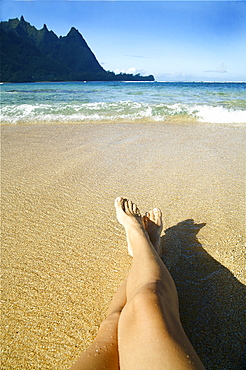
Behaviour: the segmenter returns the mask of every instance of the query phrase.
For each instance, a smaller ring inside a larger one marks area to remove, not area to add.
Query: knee
[[[161,294],[161,290],[158,282],[153,282],[155,283],[149,283],[140,288],[135,294],[132,300],[133,305],[137,308],[145,307],[146,305],[159,303],[159,295]]]
[[[129,319],[138,318],[141,320],[145,319],[153,313],[152,311],[157,309],[160,305],[160,289],[156,283],[149,283],[139,289],[134,295],[127,303],[125,309],[125,313],[128,313]]]
[[[114,311],[112,312],[108,315],[107,316],[102,322],[100,326],[100,328],[106,326],[117,325],[118,323],[121,312],[122,311]]]
[[[145,307],[145,305],[154,304],[160,304],[160,302],[169,302],[176,301],[177,296],[176,291],[173,291],[168,285],[164,283],[160,280],[155,280],[157,281],[150,282],[141,287],[136,293],[133,298],[134,305],[138,307]]]
[[[156,282],[149,283],[140,288],[126,305],[125,308],[125,315],[130,321],[139,320],[149,320],[154,318],[166,316],[166,314],[171,312],[179,317],[178,301],[177,296],[175,291],[174,294],[168,290],[168,287],[160,281],[154,281]]]

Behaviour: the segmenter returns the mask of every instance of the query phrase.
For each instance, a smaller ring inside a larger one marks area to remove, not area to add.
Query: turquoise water
[[[1,84],[1,121],[7,124],[30,123],[58,123],[109,122],[181,122],[192,121],[216,123],[246,123],[246,83],[236,83],[186,82],[92,82],[64,82],[50,83],[41,83]]]

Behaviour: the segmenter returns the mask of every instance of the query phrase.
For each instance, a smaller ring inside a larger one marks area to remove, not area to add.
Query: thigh
[[[160,297],[152,291],[144,289],[139,293],[129,302],[125,306],[120,316],[118,332],[118,341],[120,361],[120,370],[140,370],[144,369],[159,370],[168,369],[172,370],[199,369],[204,369],[204,368],[185,334],[176,311],[169,303],[162,302],[163,297]]]
[[[96,337],[92,344],[87,349],[70,369],[71,370],[100,370],[104,369],[111,370],[119,370],[118,342],[117,334],[118,322],[120,313],[118,312],[110,314],[108,318],[103,321]]]

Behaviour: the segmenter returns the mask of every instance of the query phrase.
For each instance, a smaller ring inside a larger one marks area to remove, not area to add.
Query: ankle
[[[138,224],[136,224],[132,226],[125,229],[127,238],[130,242],[132,240],[133,242],[137,240],[135,239],[142,238],[149,240],[148,234],[142,225]]]

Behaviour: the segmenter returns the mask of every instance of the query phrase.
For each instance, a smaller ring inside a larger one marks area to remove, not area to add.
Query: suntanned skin
[[[172,278],[160,257],[160,237],[162,229],[162,213],[157,207],[142,217],[137,206],[127,199],[120,197],[115,199],[116,217],[125,229],[129,252],[133,257],[133,263],[127,278],[119,288],[110,305],[106,319],[102,323],[94,341],[71,368],[71,370],[96,370],[104,369],[138,370],[147,369],[155,370],[205,369],[188,339],[180,322],[177,291]]]

